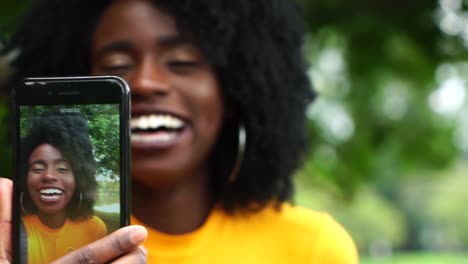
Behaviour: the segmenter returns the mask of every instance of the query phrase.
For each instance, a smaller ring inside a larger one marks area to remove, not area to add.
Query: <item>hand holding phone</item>
[[[95,77],[43,78],[27,79],[13,89],[12,97],[13,101],[14,163],[13,240],[13,257],[16,263],[49,263],[79,248],[103,237],[115,230],[129,224],[129,127],[129,89],[125,82],[116,76]]]
[[[83,263],[82,260],[98,264],[113,261],[113,263],[146,263],[146,250],[140,245],[147,238],[147,230],[140,226],[128,226],[118,230],[106,237],[82,248],[78,249],[54,262],[55,264],[64,263],[68,264],[73,263]],[[13,186],[11,180],[0,177],[0,232],[3,236],[0,236],[0,264],[12,264],[12,260],[11,247],[12,243],[11,238],[11,211]]]
[[[91,244],[72,252],[56,261],[52,263],[57,264],[62,263],[66,264],[97,263],[95,264],[104,263],[125,264],[132,263],[147,263],[147,251],[141,244],[145,241],[148,235],[147,231],[144,227],[136,225],[124,227],[105,237]]]

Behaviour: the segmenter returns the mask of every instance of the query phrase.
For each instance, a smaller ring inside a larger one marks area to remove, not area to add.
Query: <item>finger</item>
[[[12,181],[8,179],[0,177],[0,264],[7,263],[12,263],[11,236],[11,223],[12,215],[11,211],[12,205]]]
[[[133,263],[137,264],[138,263],[147,263],[147,251],[143,246],[139,246],[131,252],[112,262],[114,264],[118,264],[123,263],[121,264]]]
[[[0,177],[0,220],[4,221],[11,222],[11,218],[12,198],[12,181],[8,179]]]
[[[133,251],[147,238],[148,234],[146,229],[141,226],[135,225],[124,227],[105,237],[84,247],[76,250],[53,263],[82,264],[91,263],[95,264],[102,263],[107,263]]]

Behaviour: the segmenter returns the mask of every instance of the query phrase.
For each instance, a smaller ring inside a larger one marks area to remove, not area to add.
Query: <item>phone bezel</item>
[[[26,78],[13,87],[11,95],[13,150],[13,179],[14,183],[13,192],[13,257],[14,263],[25,263],[21,255],[21,240],[20,236],[21,220],[20,197],[22,180],[19,174],[19,144],[20,140],[19,127],[19,110],[20,106],[44,105],[65,105],[88,104],[118,104],[120,112],[120,168],[121,172],[120,183],[120,203],[121,207],[120,220],[120,226],[128,225],[130,221],[130,154],[129,150],[130,142],[130,129],[129,125],[130,115],[130,90],[128,85],[122,78],[115,76],[81,76],[79,77],[57,77],[35,78]]]

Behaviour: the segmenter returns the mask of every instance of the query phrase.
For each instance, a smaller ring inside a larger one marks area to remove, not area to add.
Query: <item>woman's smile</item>
[[[159,149],[169,148],[179,143],[190,130],[190,125],[182,118],[173,114],[165,112],[154,112],[150,114],[138,115],[133,114],[130,123],[132,133],[131,138],[132,148],[136,151],[156,151]]]
[[[39,190],[40,197],[42,202],[47,203],[55,203],[61,200],[63,196],[63,192],[61,189],[52,187],[45,187]]]

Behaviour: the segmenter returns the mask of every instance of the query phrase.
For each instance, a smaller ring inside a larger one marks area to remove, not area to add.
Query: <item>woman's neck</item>
[[[181,234],[193,231],[202,225],[208,216],[213,206],[213,202],[206,177],[202,179],[194,177],[191,179],[171,188],[159,189],[151,188],[133,180],[132,187],[132,213],[141,221],[147,225],[161,232],[169,234]]]
[[[60,228],[65,224],[66,218],[65,212],[56,213],[52,214],[44,214],[39,212],[37,215],[42,224],[52,229],[56,229]]]

